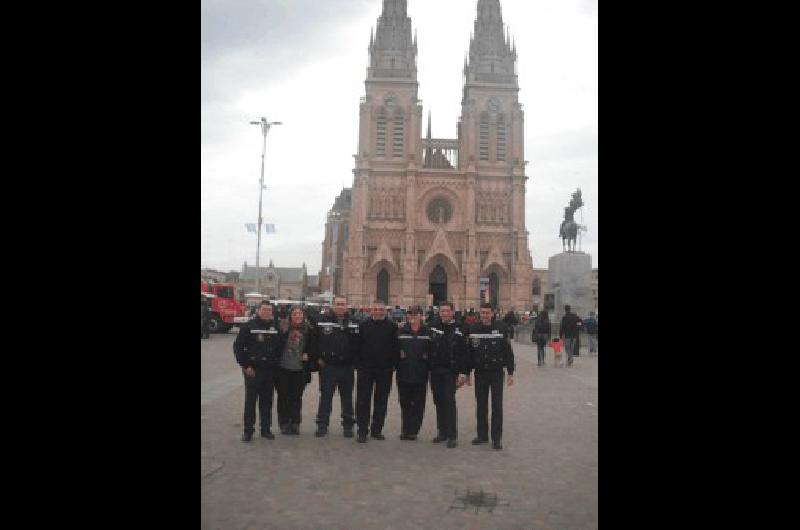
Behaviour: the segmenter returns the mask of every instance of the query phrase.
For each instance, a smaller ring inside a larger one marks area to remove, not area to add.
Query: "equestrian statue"
[[[575,252],[575,247],[579,230],[585,231],[587,227],[577,224],[574,219],[574,212],[584,204],[582,200],[580,188],[573,194],[569,206],[565,207],[564,219],[560,225],[559,236],[562,240],[562,250],[569,252]]]

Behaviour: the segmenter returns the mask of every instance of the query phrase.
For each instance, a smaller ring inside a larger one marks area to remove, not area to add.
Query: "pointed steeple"
[[[374,39],[371,35],[369,50],[370,56],[370,63],[367,74],[367,78],[402,78],[416,80],[416,58],[417,54],[416,43],[416,33],[412,40],[411,21],[407,14],[407,0],[384,0],[382,12],[377,21],[377,28]]]
[[[515,73],[515,61],[516,57],[511,40],[510,29],[503,24],[501,8],[499,0],[478,0],[477,15],[474,25],[474,36],[470,40],[467,82],[473,82],[517,85],[517,79]]]
[[[431,137],[431,110],[429,109],[428,123],[427,132],[427,137],[430,141]]]
[[[427,166],[431,165],[433,154],[433,150],[431,146],[431,110],[429,109],[428,123],[427,132],[427,140],[428,140],[424,155],[424,161]]]

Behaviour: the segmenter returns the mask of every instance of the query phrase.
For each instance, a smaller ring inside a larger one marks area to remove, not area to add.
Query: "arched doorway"
[[[447,300],[447,276],[445,270],[441,265],[437,265],[432,271],[429,277],[429,294],[433,294],[433,304],[438,306],[439,302]]]
[[[489,277],[490,293],[489,302],[493,309],[497,309],[498,305],[499,297],[499,279],[496,273],[492,272]]]
[[[384,303],[384,305],[388,305],[389,295],[389,275],[386,269],[381,269],[377,277],[377,285],[376,296],[377,300]]]

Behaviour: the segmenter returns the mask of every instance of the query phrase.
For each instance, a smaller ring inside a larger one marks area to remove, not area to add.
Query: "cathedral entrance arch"
[[[436,265],[429,276],[429,289],[428,293],[433,295],[433,304],[438,306],[440,302],[447,300],[447,273],[441,265]]]
[[[376,296],[377,300],[381,302],[385,305],[388,305],[389,295],[389,274],[384,267],[377,275],[377,283]]]

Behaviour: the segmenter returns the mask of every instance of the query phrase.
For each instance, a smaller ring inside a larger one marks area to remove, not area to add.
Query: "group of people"
[[[476,445],[488,443],[490,438],[495,449],[502,449],[503,415],[503,385],[513,385],[514,356],[505,323],[492,320],[493,312],[489,304],[481,304],[478,321],[471,324],[456,323],[451,302],[440,302],[438,317],[425,324],[422,307],[409,307],[401,327],[387,318],[383,303],[372,304],[370,319],[359,321],[349,314],[345,297],[339,295],[333,299],[333,312],[308,320],[301,307],[292,307],[286,321],[276,320],[270,301],[261,302],[253,319],[241,326],[233,346],[236,360],[243,370],[245,382],[244,425],[242,441],[251,442],[254,432],[258,405],[261,437],[275,439],[271,429],[273,392],[277,390],[277,415],[280,433],[297,436],[302,419],[302,394],[314,371],[319,373],[319,399],[316,418],[316,437],[328,435],[333,396],[338,389],[341,402],[343,436],[350,438],[357,434],[358,443],[366,443],[368,439],[385,440],[383,430],[393,376],[397,383],[401,415],[401,440],[416,440],[422,424],[428,385],[431,389],[436,411],[437,436],[432,441],[453,448],[457,446],[456,390],[464,385],[471,385],[473,371],[476,401],[477,435],[471,442]],[[489,424],[488,403],[490,393],[492,412]],[[356,389],[355,410],[352,403],[354,385]]]
[[[551,333],[551,324],[546,310],[540,312],[535,319],[533,325],[531,339],[537,346],[537,366],[545,366],[545,347],[549,346],[559,353],[562,345],[567,354],[567,366],[572,366],[574,357],[578,355],[580,330],[584,328],[589,338],[589,353],[597,353],[598,331],[598,322],[593,312],[589,312],[589,318],[585,320],[580,319],[576,314],[572,313],[570,305],[564,305],[565,313],[561,320],[559,328],[559,337],[550,341]]]

